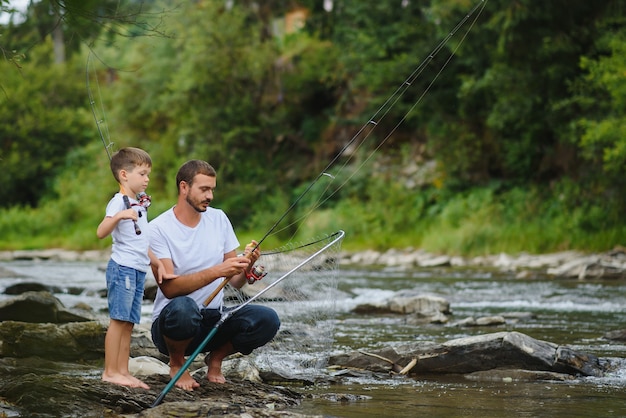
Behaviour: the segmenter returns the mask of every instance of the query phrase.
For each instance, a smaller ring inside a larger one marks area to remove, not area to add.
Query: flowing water
[[[602,337],[607,331],[626,329],[626,282],[613,280],[580,281],[537,276],[531,279],[516,279],[511,275],[491,271],[440,269],[407,271],[389,270],[353,270],[341,268],[335,297],[336,313],[333,350],[339,352],[358,350],[370,350],[412,342],[443,342],[455,338],[501,331],[517,331],[538,339],[563,345],[610,360],[616,369],[602,378],[581,377],[570,381],[473,381],[460,376],[435,375],[411,377],[347,377],[338,384],[321,384],[294,388],[307,395],[297,412],[334,417],[413,417],[418,416],[441,417],[500,417],[507,416],[530,417],[626,417],[626,346],[621,342],[610,341]],[[106,301],[99,293],[104,287],[103,263],[89,262],[16,261],[0,263],[0,268],[16,273],[0,275],[0,300],[12,297],[2,294],[6,287],[19,282],[37,282],[56,287],[56,296],[69,308],[79,302],[89,303],[97,312],[106,309]],[[358,304],[383,300],[399,290],[409,290],[443,297],[450,302],[452,316],[449,324],[409,325],[400,315],[354,315],[350,310]],[[519,320],[509,320],[506,325],[494,327],[458,327],[454,323],[468,317],[499,315],[515,317]],[[142,312],[144,324],[150,321],[151,305],[146,303]]]

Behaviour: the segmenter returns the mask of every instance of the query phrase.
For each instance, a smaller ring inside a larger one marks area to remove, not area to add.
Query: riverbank
[[[513,255],[504,253],[474,257],[451,256],[431,253],[420,249],[392,249],[383,252],[371,250],[358,252],[341,252],[340,257],[340,265],[353,267],[382,268],[390,268],[404,270],[419,268],[455,267],[462,268],[488,268],[506,272],[513,272],[518,278],[526,278],[538,275],[545,275],[557,277],[596,278],[626,278],[626,247],[615,247],[612,251],[597,253],[585,253],[577,251],[567,251],[545,254],[532,254],[524,253]],[[105,262],[110,258],[110,250],[75,251],[60,249],[45,249],[43,250],[30,250],[0,251],[0,261],[37,260],[46,260],[70,262],[76,261]]]

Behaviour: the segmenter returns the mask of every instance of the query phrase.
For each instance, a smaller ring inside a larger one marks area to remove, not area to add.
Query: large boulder
[[[68,309],[55,297],[49,291],[31,291],[22,294],[11,299],[0,302],[0,321],[19,321],[33,323],[60,323],[92,321],[94,319],[91,313],[84,311],[79,312]]]
[[[557,372],[571,375],[594,376],[602,376],[609,366],[592,355],[578,352],[568,347],[535,339],[519,332],[499,332],[456,339],[439,344],[421,344],[407,345],[396,349],[388,348],[370,353],[358,352],[344,354],[332,357],[328,363],[335,366],[366,369],[375,372],[387,372],[404,367],[412,362],[417,361],[406,373],[418,375],[438,373],[449,373],[462,374],[495,369],[518,369]],[[390,365],[397,366],[393,369]]]
[[[0,357],[9,357],[22,358],[34,356],[53,360],[66,361],[73,361],[99,359],[104,358],[104,340],[106,332],[106,326],[97,321],[85,322],[76,322],[59,325],[51,323],[42,324],[12,321],[2,321],[0,325]]]

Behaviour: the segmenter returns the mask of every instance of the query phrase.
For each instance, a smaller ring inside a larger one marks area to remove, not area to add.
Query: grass
[[[372,178],[358,193],[353,193],[315,210],[299,205],[266,239],[262,248],[269,249],[278,247],[288,240],[302,242],[342,229],[347,232],[342,248],[351,251],[370,249],[384,250],[392,248],[418,248],[437,253],[467,256],[501,253],[543,253],[573,249],[584,251],[606,251],[618,246],[626,246],[626,222],[620,215],[619,205],[614,202],[588,200],[580,204],[580,190],[569,183],[562,187],[501,190],[497,187],[485,187],[457,192],[431,187],[407,190],[401,184]],[[116,186],[106,168],[78,167],[70,174],[60,176],[56,184],[56,196],[47,197],[39,208],[14,207],[0,210],[0,250],[15,250],[53,248],[77,250],[102,249],[111,245],[110,238],[98,241],[94,232],[102,218],[106,204]],[[259,201],[252,217],[245,222],[233,222],[242,246],[253,239],[261,239],[289,205],[289,198],[281,194],[266,197],[265,206]],[[175,203],[175,195],[156,195],[149,211],[152,219]],[[60,192],[73,189],[73,194]]]

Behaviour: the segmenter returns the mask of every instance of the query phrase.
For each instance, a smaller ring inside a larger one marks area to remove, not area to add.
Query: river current
[[[557,279],[539,275],[529,279],[516,279],[513,274],[477,269],[362,270],[340,268],[338,286],[334,296],[335,311],[333,351],[369,350],[411,342],[443,342],[456,338],[502,331],[517,331],[538,339],[566,346],[610,360],[616,368],[602,378],[581,377],[570,381],[517,381],[513,379],[494,381],[471,381],[462,376],[394,377],[353,377],[344,379],[339,383],[294,387],[307,396],[296,412],[333,417],[498,417],[626,417],[626,344],[604,338],[605,332],[626,329],[626,282],[615,280],[595,280]],[[90,304],[96,312],[106,309],[106,300],[100,296],[105,284],[103,262],[24,261],[0,262],[0,269],[11,272],[0,279],[0,300],[12,297],[3,293],[7,287],[20,282],[37,282],[56,288],[55,296],[68,308],[79,302]],[[351,312],[357,304],[382,300],[403,289],[443,297],[449,301],[452,315],[448,324],[409,325],[402,316],[380,315],[357,315]],[[520,318],[507,321],[507,325],[488,327],[462,327],[454,324],[468,317],[481,317],[500,315]],[[145,303],[142,312],[142,323],[150,323],[151,304]]]

